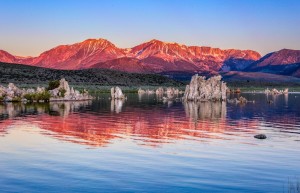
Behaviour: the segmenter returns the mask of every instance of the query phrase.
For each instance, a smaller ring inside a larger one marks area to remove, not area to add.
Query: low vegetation
[[[49,101],[51,95],[50,94],[48,91],[42,91],[44,92],[36,93],[29,93],[24,95],[24,98],[28,100],[29,101],[47,101],[45,102]]]
[[[12,98],[12,102],[21,102],[21,97],[18,97],[16,96]]]
[[[61,97],[65,97],[66,90],[62,88],[60,90],[59,88],[59,92],[61,96]]]
[[[152,74],[145,74],[129,73],[105,69],[96,69],[74,70],[59,70],[36,67],[24,65],[4,63],[0,62],[0,83],[5,84],[11,82],[26,88],[26,84],[30,85],[41,85],[48,86],[49,91],[57,86],[57,82],[53,81],[48,85],[49,80],[58,80],[64,78],[68,81],[70,85],[75,85],[85,87],[88,85],[91,88],[96,88],[103,86],[115,86],[115,85],[127,87],[150,86],[170,86],[174,87],[183,86],[185,83],[168,78],[164,76]]]

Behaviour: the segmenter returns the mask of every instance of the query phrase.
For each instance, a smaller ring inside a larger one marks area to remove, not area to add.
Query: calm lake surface
[[[154,96],[130,94],[127,101],[110,101],[107,94],[100,94],[95,100],[88,102],[75,102],[40,104],[20,104],[16,103],[0,104],[0,192],[158,192],[258,192],[286,192],[288,180],[300,177],[300,94],[269,96],[249,93],[241,95],[256,102],[243,105],[220,103],[190,103],[174,102],[164,103]],[[261,133],[266,134],[268,138],[264,140],[255,139],[253,135]],[[273,103],[266,103],[271,99]]]

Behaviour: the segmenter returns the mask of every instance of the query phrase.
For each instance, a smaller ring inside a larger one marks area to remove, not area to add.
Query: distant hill
[[[183,86],[183,83],[160,75],[151,74],[147,74],[129,73],[105,69],[96,69],[74,70],[58,70],[31,66],[25,65],[8,63],[4,63],[0,62],[0,84],[5,84],[11,82],[18,84],[47,84],[50,80],[54,80],[59,79],[63,77],[69,82],[76,85],[81,84],[89,86],[109,86],[113,85],[126,86]]]
[[[246,68],[245,67],[244,71],[253,72],[262,72],[276,74],[291,76],[299,77],[300,79],[300,50],[283,49],[276,52],[270,53],[266,55],[257,61],[253,63]]]

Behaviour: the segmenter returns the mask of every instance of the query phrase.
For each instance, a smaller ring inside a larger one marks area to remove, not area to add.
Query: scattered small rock
[[[266,139],[268,137],[264,134],[257,134],[259,135],[255,135],[254,138],[261,139]]]
[[[278,90],[274,88],[275,89],[269,90],[268,87],[265,91],[265,94],[270,94],[274,95],[281,94],[288,94],[289,92],[288,88],[287,88],[283,90]]]
[[[253,101],[249,101],[245,98],[241,96],[239,98],[229,99],[227,99],[228,104],[229,103],[232,103],[239,104],[237,103],[241,104],[245,104],[249,102],[255,102]]]
[[[164,93],[164,89],[162,87],[158,87],[160,88],[156,89],[156,91],[155,91],[157,95],[163,95]]]
[[[139,95],[147,93],[146,92],[146,91],[140,88],[139,87],[138,92]]]

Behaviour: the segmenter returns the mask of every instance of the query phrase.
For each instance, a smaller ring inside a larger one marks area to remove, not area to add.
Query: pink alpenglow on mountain
[[[130,72],[146,73],[174,71],[205,72],[219,71],[226,61],[232,59],[239,59],[253,61],[260,59],[260,54],[251,50],[237,50],[233,49],[223,50],[217,48],[181,45],[177,43],[168,43],[157,40],[152,40],[134,47],[125,49],[116,47],[114,44],[104,39],[89,39],[82,42],[69,45],[64,45],[58,46],[50,50],[44,52],[37,57],[31,57],[23,58],[14,56],[4,51],[0,51],[0,61],[3,62],[25,64],[35,66],[58,69],[74,70],[76,69],[99,68],[113,69]]]
[[[16,62],[16,57],[12,55],[5,51],[1,50],[0,51],[0,61],[3,62],[13,63]]]
[[[256,67],[259,67],[273,65],[283,65],[300,63],[300,52],[299,50],[283,49],[276,52],[271,53],[265,56],[258,61]]]

